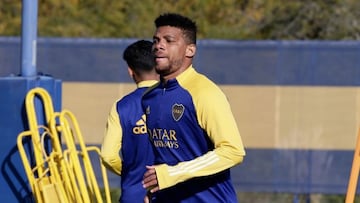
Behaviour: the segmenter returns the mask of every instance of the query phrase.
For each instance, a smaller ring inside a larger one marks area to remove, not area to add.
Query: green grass
[[[119,199],[121,192],[120,188],[110,188],[111,202],[114,203],[118,203],[119,201]],[[103,200],[107,199],[105,198],[105,194],[104,189],[101,190],[102,194]]]
[[[252,192],[237,192],[238,200],[242,203],[290,203],[294,202],[299,203],[341,203],[345,202],[345,195],[336,195],[314,194],[309,195],[303,194],[279,193],[270,193],[258,192],[260,193]],[[118,203],[121,192],[120,188],[110,188],[112,203]],[[354,203],[360,203],[360,196],[356,196]],[[105,199],[104,193],[103,198]]]

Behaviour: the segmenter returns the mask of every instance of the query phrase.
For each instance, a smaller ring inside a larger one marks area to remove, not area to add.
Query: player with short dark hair
[[[237,125],[226,97],[219,87],[205,76],[197,72],[191,64],[196,52],[196,24],[188,18],[178,14],[166,13],[158,17],[155,21],[156,29],[153,39],[153,51],[155,56],[156,70],[160,75],[160,83],[147,90],[142,100],[142,105],[145,112],[148,131],[155,153],[155,164],[147,167],[148,169],[144,176],[143,184],[154,196],[150,199],[155,203],[165,202],[184,203],[192,202],[201,203],[234,203],[238,202],[235,190],[231,181],[230,168],[242,162],[245,155],[245,151]]]
[[[158,82],[159,77],[154,68],[155,65],[152,50],[152,42],[143,40],[140,40],[133,43],[126,48],[123,54],[123,59],[127,62],[129,74],[137,85],[137,89],[122,98],[114,103],[109,114],[106,127],[105,134],[101,148],[101,153],[103,162],[108,169],[121,176],[121,192],[120,203],[127,203],[142,202],[146,194],[146,190],[142,186],[141,181],[146,170],[145,166],[153,163],[154,159],[152,147],[149,141],[148,135],[146,131],[145,116],[141,107],[141,97],[144,91],[150,86]]]

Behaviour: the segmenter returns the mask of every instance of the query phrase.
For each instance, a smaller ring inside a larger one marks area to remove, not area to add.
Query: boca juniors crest
[[[172,107],[172,114],[173,118],[175,121],[179,121],[183,115],[185,110],[185,107],[181,104],[177,104],[175,103]]]

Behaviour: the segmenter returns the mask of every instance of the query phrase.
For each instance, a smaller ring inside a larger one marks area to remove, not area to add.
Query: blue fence
[[[197,54],[195,58],[195,65],[197,69],[207,75],[219,84],[252,85],[298,85],[329,86],[360,86],[360,41],[354,41],[236,41],[214,40],[199,40]],[[126,46],[136,39],[79,39],[57,38],[38,38],[37,70],[42,73],[51,75],[64,81],[114,82],[131,82],[124,70],[118,67],[125,65],[122,59],[122,53]],[[20,38],[0,38],[0,77],[20,73]]]

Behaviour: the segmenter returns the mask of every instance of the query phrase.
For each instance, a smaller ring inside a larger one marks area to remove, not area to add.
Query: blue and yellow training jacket
[[[120,202],[124,203],[143,202],[146,192],[142,185],[143,176],[146,171],[146,165],[151,165],[154,161],[153,150],[146,131],[145,118],[141,105],[141,98],[145,90],[158,81],[152,80],[148,81],[143,81],[137,84],[137,89],[114,103],[109,114],[105,131],[105,134],[101,148],[101,154],[104,162],[108,169],[121,176],[121,193]]]
[[[160,191],[156,193],[153,202],[197,202],[233,202],[237,202],[236,193],[231,183],[230,168],[242,162],[245,152],[241,137],[238,128],[227,99],[222,90],[205,76],[196,72],[194,68],[191,66],[176,78],[170,80],[165,83],[161,82],[149,89],[143,96],[142,105],[146,115],[148,132],[154,148],[156,171]]]

